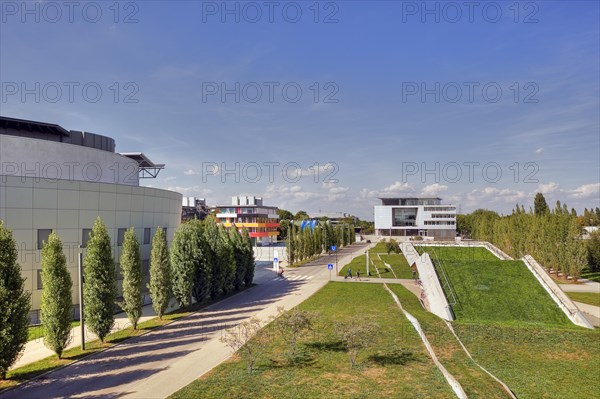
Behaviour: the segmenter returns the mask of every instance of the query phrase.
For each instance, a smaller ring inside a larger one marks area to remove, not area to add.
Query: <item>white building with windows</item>
[[[145,279],[143,285],[145,290],[148,279],[151,240],[158,226],[166,229],[168,242],[171,242],[175,229],[179,226],[181,217],[182,195],[175,192],[139,186],[140,178],[155,177],[164,165],[152,163],[143,153],[116,153],[114,139],[92,133],[66,130],[59,125],[4,117],[0,117],[0,220],[11,230],[18,246],[20,264],[26,288],[32,295],[31,323],[38,323],[41,294],[41,248],[51,231],[55,230],[62,242],[73,284],[74,317],[78,317],[78,261],[79,245],[85,246],[96,217],[101,217],[108,229],[117,271],[119,293],[122,281],[119,264],[124,233],[130,227],[134,227],[139,239]]]
[[[456,235],[456,206],[448,204],[442,204],[442,199],[435,197],[400,197],[398,198],[380,198],[382,204],[374,206],[374,221],[376,234],[383,236],[428,236],[437,239],[446,239],[453,240]]]

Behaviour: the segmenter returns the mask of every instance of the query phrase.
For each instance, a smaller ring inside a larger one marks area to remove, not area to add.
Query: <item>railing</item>
[[[444,281],[442,281],[442,288],[446,294],[448,300],[451,295],[452,298],[449,303],[452,306],[456,306],[458,303],[457,298],[447,275],[446,269],[438,257],[436,252],[432,251],[435,257],[434,268],[435,266],[439,279],[442,280],[439,276],[441,275]]]

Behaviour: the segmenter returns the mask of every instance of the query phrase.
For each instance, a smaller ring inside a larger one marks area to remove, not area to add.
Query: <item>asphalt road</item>
[[[164,398],[182,388],[229,357],[232,352],[218,340],[224,329],[230,328],[251,317],[257,316],[266,321],[282,304],[287,309],[301,302],[325,284],[329,279],[328,263],[334,263],[335,255],[327,256],[296,269],[286,268],[284,279],[277,278],[274,272],[264,263],[257,265],[255,280],[256,286],[210,306],[204,310],[139,337],[130,339],[117,346],[35,379],[17,388],[0,395],[2,399],[80,398],[91,399],[128,397],[133,398]],[[340,264],[345,255],[365,249],[366,244],[356,244],[353,248],[339,249],[338,258]]]

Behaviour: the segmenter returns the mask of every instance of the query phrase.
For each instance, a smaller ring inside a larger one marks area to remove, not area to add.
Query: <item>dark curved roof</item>
[[[5,129],[11,129],[32,132],[37,132],[65,137],[70,137],[70,132],[58,125],[42,122],[0,116],[0,128]]]

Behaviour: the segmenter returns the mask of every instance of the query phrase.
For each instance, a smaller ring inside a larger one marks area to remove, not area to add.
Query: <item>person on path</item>
[[[345,279],[349,277],[350,278],[352,278],[352,273],[351,268],[348,268],[347,272],[347,276],[346,274]]]
[[[357,270],[356,274],[357,276],[357,280],[361,281],[360,280],[360,271]]]

